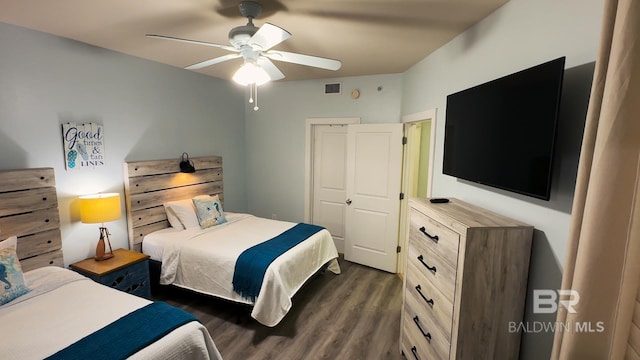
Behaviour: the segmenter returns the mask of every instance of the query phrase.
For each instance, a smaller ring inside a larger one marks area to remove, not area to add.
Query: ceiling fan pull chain
[[[250,96],[249,103],[253,103],[254,102],[253,95],[253,88],[254,84],[252,83],[249,84]]]
[[[259,107],[258,106],[258,87],[255,83],[254,85],[255,97],[255,105],[253,109],[254,111],[258,111]]]

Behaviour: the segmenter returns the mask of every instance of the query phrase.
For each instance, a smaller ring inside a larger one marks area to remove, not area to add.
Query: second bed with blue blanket
[[[292,298],[307,280],[326,264],[328,270],[337,274],[341,272],[337,261],[338,253],[330,233],[326,229],[303,226],[293,223],[262,218],[246,214],[226,213],[228,222],[205,229],[195,229],[179,230],[172,228],[163,229],[146,236],[143,242],[143,251],[162,263],[160,284],[170,284],[233,301],[253,305],[251,316],[266,326],[275,326],[280,322],[292,306]],[[245,296],[234,290],[233,281],[237,261],[240,255],[248,249],[263,243],[291,230],[305,228],[302,232],[313,228],[305,237],[285,246],[281,255],[272,256],[265,269],[254,301],[252,296]]]
[[[190,314],[162,303],[156,303],[97,283],[68,269],[48,266],[27,272],[23,274],[31,291],[0,307],[0,359],[40,360],[50,357],[60,359],[157,359],[222,360],[221,356],[206,328]]]

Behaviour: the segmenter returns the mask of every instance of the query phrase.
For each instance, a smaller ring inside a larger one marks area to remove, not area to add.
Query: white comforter
[[[267,219],[245,214],[229,214],[227,223],[206,229],[185,230],[165,229],[144,238],[143,251],[149,236],[156,245],[161,244],[163,248],[160,284],[170,284],[242,303],[252,304],[233,291],[232,281],[236,259],[245,249],[274,237],[295,225],[295,223]],[[340,269],[337,261],[338,253],[330,233],[325,228],[294,247],[272,262],[265,274],[260,292],[252,309],[252,317],[266,326],[276,326],[290,309],[292,304],[291,299],[304,283],[325,264],[330,263],[327,269],[339,275]]]
[[[45,267],[25,273],[27,285],[33,290],[19,298],[0,307],[0,357],[4,359],[42,359],[53,354],[132,311],[147,305],[151,301],[98,284],[70,270],[57,267]],[[161,339],[133,355],[130,359],[222,359],[205,327],[197,322],[190,322],[176,329]]]

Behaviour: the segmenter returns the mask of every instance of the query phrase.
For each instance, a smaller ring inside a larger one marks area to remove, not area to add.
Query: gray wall
[[[247,101],[246,138],[247,166],[247,191],[250,213],[270,218],[274,214],[280,219],[291,221],[304,221],[304,189],[305,119],[310,118],[347,117],[360,117],[362,123],[396,123],[400,121],[401,90],[401,74],[355,77],[336,79],[289,82],[277,82],[259,89],[259,111],[253,112]],[[324,95],[324,83],[342,82],[342,94]],[[361,96],[355,100],[350,97],[352,89],[360,89]]]
[[[531,224],[536,228],[531,259],[526,322],[531,327],[545,323],[553,325],[556,313],[547,315],[532,314],[532,289],[558,289],[560,285],[562,268],[565,259],[571,208],[578,157],[590,87],[590,83],[599,40],[603,3],[599,0],[512,0],[485,20],[473,27],[403,74],[402,113],[408,114],[431,108],[437,108],[435,167],[433,183],[433,196],[456,197]],[[442,174],[442,163],[446,98],[449,94],[561,56],[566,56],[566,66],[557,146],[558,152],[555,159],[551,200],[547,202],[459,180]],[[553,335],[553,331],[532,331],[523,336],[522,359],[549,359]]]
[[[118,192],[122,194],[124,215],[123,161],[179,158],[184,150],[192,156],[221,155],[224,162],[225,204],[228,210],[247,211],[244,134],[245,109],[241,90],[225,81],[38,32],[6,24],[0,23],[0,144],[0,169],[54,167],[56,175],[65,263],[70,263],[93,255],[98,237],[98,225],[79,223],[76,200],[79,195],[98,192]],[[96,122],[104,125],[106,165],[95,169],[65,170],[60,123],[67,122]],[[128,247],[125,216],[119,220],[106,224],[112,233],[111,240],[114,248]]]

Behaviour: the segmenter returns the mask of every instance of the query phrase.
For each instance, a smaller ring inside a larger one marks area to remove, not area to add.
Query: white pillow
[[[3,249],[5,249],[11,247],[17,248],[17,236],[12,236],[4,240],[0,241],[0,250]]]
[[[171,201],[162,205],[164,205],[168,220],[172,227],[179,229],[187,229],[200,227],[193,203],[191,199],[184,199],[186,200]]]
[[[175,228],[178,230],[184,230],[184,227],[174,210],[167,204],[163,204],[167,218],[169,222],[171,227]]]

